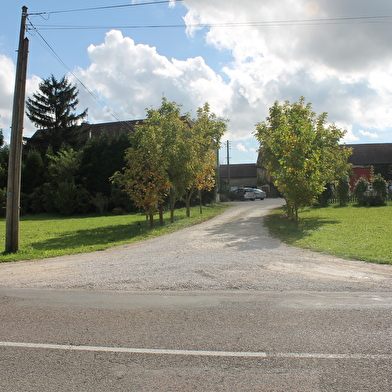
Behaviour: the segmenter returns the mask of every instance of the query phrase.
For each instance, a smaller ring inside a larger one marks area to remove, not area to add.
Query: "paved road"
[[[163,238],[92,254],[0,265],[0,391],[392,391],[391,367],[392,363],[392,271],[390,267],[345,260],[288,247],[268,237],[261,218],[275,201],[239,203],[221,217]]]

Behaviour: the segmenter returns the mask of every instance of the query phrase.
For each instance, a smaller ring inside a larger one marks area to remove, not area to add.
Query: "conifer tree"
[[[50,77],[42,81],[39,86],[39,90],[32,95],[32,97],[27,99],[26,106],[26,113],[28,117],[37,128],[41,130],[40,136],[32,139],[33,147],[45,152],[48,146],[51,145],[54,151],[58,151],[63,143],[68,143],[75,138],[74,129],[78,122],[87,116],[87,109],[78,114],[74,112],[79,102],[77,97],[79,92],[76,86],[71,84],[65,76],[58,81],[53,74]]]

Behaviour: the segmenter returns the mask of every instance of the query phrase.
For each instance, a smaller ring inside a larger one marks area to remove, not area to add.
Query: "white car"
[[[236,200],[244,201],[245,200],[250,200],[254,201],[255,199],[255,195],[253,189],[249,188],[239,188],[230,193],[230,199],[231,201]]]
[[[265,200],[263,199],[266,198],[266,194],[265,192],[258,189],[253,189],[254,195],[255,195],[255,199]]]

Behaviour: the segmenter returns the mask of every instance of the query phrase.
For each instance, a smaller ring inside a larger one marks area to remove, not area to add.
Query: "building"
[[[380,173],[386,181],[392,181],[392,143],[376,143],[372,144],[356,144],[348,145],[346,146],[353,149],[352,155],[348,158],[348,162],[352,164],[353,173],[355,177],[351,179],[350,184],[352,188],[358,179],[363,176],[369,180],[371,176],[371,171],[373,167],[375,173]]]

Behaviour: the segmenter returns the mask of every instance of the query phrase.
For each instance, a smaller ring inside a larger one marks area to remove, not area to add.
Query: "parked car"
[[[231,201],[235,200],[239,200],[243,201],[246,200],[250,200],[254,201],[255,199],[255,194],[252,188],[238,188],[230,193],[230,199]]]
[[[258,189],[253,189],[253,191],[255,195],[255,199],[265,200],[263,199],[266,198],[266,194],[265,192]]]

